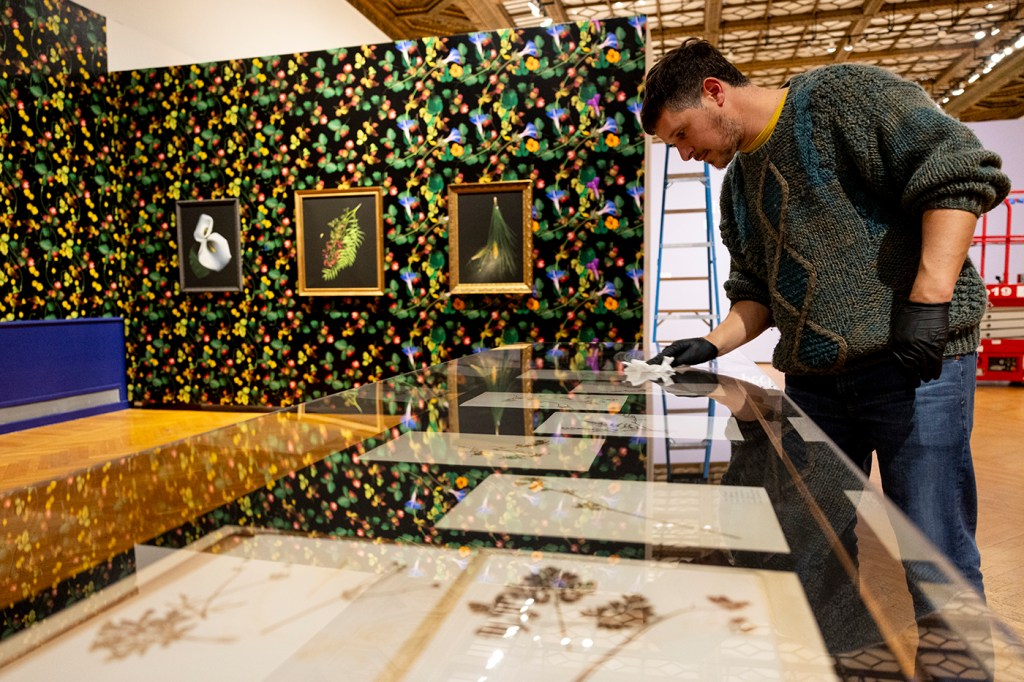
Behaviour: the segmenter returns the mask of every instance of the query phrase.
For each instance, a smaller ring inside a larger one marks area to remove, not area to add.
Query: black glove
[[[943,357],[948,334],[950,303],[923,303],[907,302],[898,309],[893,319],[892,342],[892,350],[897,360],[905,369],[925,382],[939,378],[942,370]]]
[[[672,357],[671,366],[702,364],[718,357],[718,348],[704,338],[696,338],[682,339],[674,342],[653,358],[648,360],[648,364],[661,364],[664,357]]]

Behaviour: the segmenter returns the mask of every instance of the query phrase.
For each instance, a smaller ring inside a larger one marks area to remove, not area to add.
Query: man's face
[[[743,130],[739,121],[729,117],[722,109],[714,104],[714,100],[704,96],[699,106],[676,111],[664,109],[655,126],[655,132],[663,141],[674,146],[684,161],[693,159],[707,162],[720,169],[724,169],[742,146]]]

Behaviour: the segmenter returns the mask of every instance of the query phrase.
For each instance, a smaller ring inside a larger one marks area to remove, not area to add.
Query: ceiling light
[[[1020,49],[1024,48],[1024,36],[1020,36],[1017,40],[1013,45],[1016,49]]]
[[[980,74],[976,73],[972,75],[971,75],[968,80],[967,82],[972,84],[977,81],[980,77]]]
[[[943,97],[941,101],[944,104],[948,103],[950,100],[951,99],[947,96],[948,97]]]
[[[994,8],[994,4],[992,3],[987,3],[985,6],[986,9],[990,10]]]
[[[979,41],[986,37],[986,32],[982,30],[978,30],[974,35],[975,40],[979,40]]]
[[[836,48],[835,45],[831,45],[827,48],[827,52],[831,54],[832,53],[836,52]]]
[[[616,9],[620,9],[624,6],[624,2],[619,1],[614,3],[614,8]]]
[[[992,27],[994,28],[990,29],[989,35],[994,36],[999,34],[1001,30],[997,27]]]
[[[848,43],[843,47],[843,51],[849,52],[853,50],[854,49],[852,44]]]
[[[550,16],[546,16],[540,23],[541,27],[546,27],[550,26],[553,22],[552,18]]]
[[[534,17],[541,17],[541,8],[537,3],[530,0],[527,4],[531,12]]]
[[[958,88],[952,91],[951,90],[951,95],[954,96],[959,96],[963,94],[964,93],[964,89],[962,88]]]

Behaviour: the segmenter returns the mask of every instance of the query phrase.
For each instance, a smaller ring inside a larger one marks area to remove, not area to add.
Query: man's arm
[[[910,372],[925,382],[940,378],[945,347],[948,336],[949,312],[956,282],[963,266],[973,235],[976,218],[971,212],[955,209],[933,209],[925,212],[922,219],[922,249],[917,273],[909,300],[896,309],[893,320],[892,349],[897,360]]]
[[[758,336],[771,326],[771,315],[769,309],[760,303],[748,300],[735,302],[722,323],[711,331],[705,338],[717,348],[719,355],[727,353],[750,341]]]
[[[977,219],[971,212],[955,209],[932,209],[924,212],[922,223],[922,252],[917,274],[909,300],[920,303],[944,303],[952,300],[955,285],[967,256],[975,230]]]

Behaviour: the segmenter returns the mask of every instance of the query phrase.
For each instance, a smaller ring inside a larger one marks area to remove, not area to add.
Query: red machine
[[[972,245],[980,245],[979,269],[981,276],[985,278],[986,256],[989,247],[1002,248],[1003,264],[1002,276],[995,276],[996,282],[987,284],[989,308],[981,324],[981,344],[978,355],[977,378],[982,381],[1009,381],[1015,383],[1024,383],[1024,276],[1019,272],[1012,282],[1010,275],[1012,246],[1024,244],[1024,234],[1012,234],[1014,205],[1024,207],[1024,190],[1013,190],[1003,202],[1006,212],[1006,229],[1003,233],[990,234],[988,230],[989,213],[983,217],[980,233],[975,235]]]

